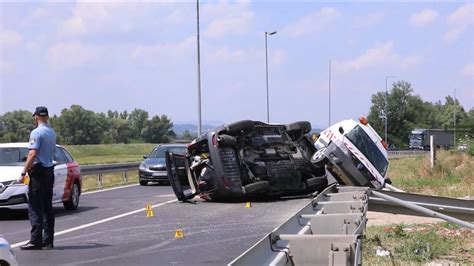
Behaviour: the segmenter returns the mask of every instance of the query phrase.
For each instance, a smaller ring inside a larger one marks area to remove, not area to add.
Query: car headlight
[[[29,181],[29,177],[27,182],[18,182],[16,179],[11,181],[1,182],[0,183],[0,193],[2,193],[9,187],[14,185],[16,186],[20,186],[27,185]]]
[[[140,164],[139,166],[139,170],[140,170],[144,171],[148,169],[147,168],[145,164]]]

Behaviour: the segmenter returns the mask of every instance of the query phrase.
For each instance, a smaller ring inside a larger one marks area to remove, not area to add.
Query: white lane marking
[[[144,208],[140,208],[140,209],[125,213],[111,217],[97,221],[79,226],[61,231],[54,234],[55,237],[82,229],[89,227],[107,222],[121,218],[127,216],[140,212],[144,212]],[[173,199],[165,202],[153,205],[152,208],[163,206],[163,205],[179,201],[177,199]],[[21,242],[11,245],[11,248],[16,248],[29,242],[28,241],[28,240]]]
[[[83,195],[92,194],[96,193],[109,191],[119,189],[131,187],[140,185],[138,184],[130,184],[132,185],[127,185],[123,186],[115,187],[112,188],[99,190],[93,191],[82,193],[80,194]]]
[[[164,197],[168,197],[175,196],[175,194],[167,194],[165,195],[160,195],[154,196],[158,198]]]

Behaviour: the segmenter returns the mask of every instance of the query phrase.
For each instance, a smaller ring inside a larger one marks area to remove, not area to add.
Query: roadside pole
[[[430,137],[430,156],[431,168],[434,168],[436,159],[436,150],[435,141],[435,137],[436,136],[432,135]]]

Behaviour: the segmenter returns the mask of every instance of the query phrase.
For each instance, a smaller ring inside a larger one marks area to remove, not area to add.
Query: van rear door
[[[197,182],[193,171],[191,171],[190,166],[189,158],[183,155],[172,153],[166,150],[165,154],[167,171],[169,180],[175,194],[178,200],[182,201],[186,201],[191,199],[199,193]]]

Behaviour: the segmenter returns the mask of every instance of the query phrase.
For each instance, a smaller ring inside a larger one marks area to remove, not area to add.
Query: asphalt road
[[[133,186],[113,190],[83,195],[78,210],[71,212],[66,211],[59,205],[55,206],[56,218],[56,226],[55,249],[47,251],[23,251],[16,247],[14,250],[20,265],[55,265],[60,264],[75,265],[224,265],[231,261],[299,210],[309,202],[308,198],[262,202],[253,202],[251,208],[245,208],[245,203],[215,203],[196,200],[194,204],[177,202],[169,186]],[[1,212],[0,217],[0,232],[14,247],[29,238],[30,225],[24,214],[16,212]],[[154,205],[154,217],[146,217],[145,204]],[[183,229],[184,238],[174,238],[177,229]]]

